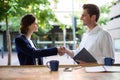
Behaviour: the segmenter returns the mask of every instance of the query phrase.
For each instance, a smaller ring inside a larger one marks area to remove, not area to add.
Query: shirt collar
[[[87,30],[87,33],[90,34],[96,34],[100,29],[99,25],[98,25],[94,27],[91,31]]]

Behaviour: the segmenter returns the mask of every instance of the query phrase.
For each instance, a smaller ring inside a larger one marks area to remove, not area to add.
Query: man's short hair
[[[91,18],[92,15],[96,15],[96,23],[98,20],[100,15],[100,11],[98,7],[99,6],[97,6],[94,4],[84,4],[83,7],[83,9],[86,9]]]

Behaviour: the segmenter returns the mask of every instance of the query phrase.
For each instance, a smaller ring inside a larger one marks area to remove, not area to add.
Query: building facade
[[[112,6],[109,16],[110,20],[105,27],[110,33],[113,38],[113,39],[115,46],[115,51],[119,51],[120,53],[120,0],[119,0]]]

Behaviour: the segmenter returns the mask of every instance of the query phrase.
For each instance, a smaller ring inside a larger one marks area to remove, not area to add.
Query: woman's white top
[[[31,39],[28,39],[28,40],[32,47],[36,49],[36,48],[33,43]]]

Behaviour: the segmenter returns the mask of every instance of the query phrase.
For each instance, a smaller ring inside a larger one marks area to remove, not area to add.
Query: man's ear
[[[92,15],[91,18],[92,21],[96,21],[96,15]]]

